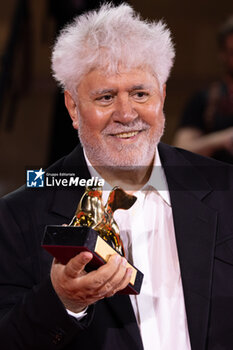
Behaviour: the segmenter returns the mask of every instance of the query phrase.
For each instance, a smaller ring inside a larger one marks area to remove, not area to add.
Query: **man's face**
[[[88,73],[81,81],[77,89],[78,99],[77,106],[73,108],[73,112],[69,109],[71,95],[66,94],[66,104],[73,120],[73,126],[78,129],[80,140],[86,152],[88,158],[93,165],[122,167],[149,166],[152,162],[155,152],[155,148],[163,132],[164,124],[163,106],[165,95],[165,90],[161,92],[157,80],[150,72],[139,69],[134,69],[109,76],[104,75],[101,70],[94,70]]]

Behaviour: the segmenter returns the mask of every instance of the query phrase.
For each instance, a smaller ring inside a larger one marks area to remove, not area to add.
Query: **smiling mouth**
[[[141,132],[139,131],[134,131],[130,132],[125,132],[111,135],[116,137],[118,138],[125,139],[133,137],[139,134]]]

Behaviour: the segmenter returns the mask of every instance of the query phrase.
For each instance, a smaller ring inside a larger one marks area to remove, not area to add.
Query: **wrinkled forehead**
[[[143,65],[135,67],[125,67],[122,63],[118,65],[117,70],[109,70],[104,67],[98,66],[92,69],[86,74],[82,77],[77,87],[77,93],[84,85],[86,89],[91,88],[97,88],[102,89],[115,86],[129,88],[132,86],[141,86],[143,90],[143,86],[151,86],[157,89],[161,89],[157,78],[148,66]]]

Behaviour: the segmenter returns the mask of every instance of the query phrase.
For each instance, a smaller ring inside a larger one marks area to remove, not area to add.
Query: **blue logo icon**
[[[27,187],[33,187],[35,188],[44,187],[44,176],[45,172],[42,169],[38,170],[27,170]]]

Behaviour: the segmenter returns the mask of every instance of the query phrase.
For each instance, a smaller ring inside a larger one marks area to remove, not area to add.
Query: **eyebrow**
[[[138,84],[140,85],[135,85],[130,88],[129,91],[140,90],[151,90],[152,88],[152,86],[150,85]]]
[[[103,95],[109,93],[117,93],[117,89],[116,89],[106,88],[108,89],[104,89],[94,90],[89,93],[93,96],[99,95]],[[150,85],[138,84],[140,85],[134,85],[127,89],[128,93],[129,92],[137,90],[151,90],[152,88],[152,86]]]
[[[100,95],[108,93],[116,93],[117,90],[116,89],[112,89],[108,88],[110,89],[104,89],[94,90],[89,93],[94,96],[96,95]]]

